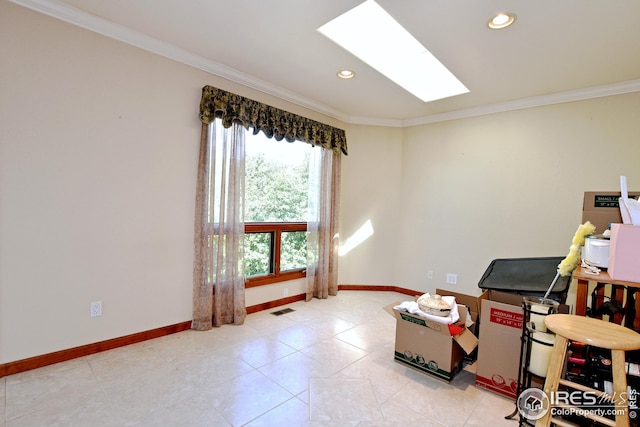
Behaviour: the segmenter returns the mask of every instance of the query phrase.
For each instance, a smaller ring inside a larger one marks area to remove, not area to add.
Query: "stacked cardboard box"
[[[609,226],[609,224],[622,223],[618,200],[621,196],[621,192],[610,192],[604,191],[594,192],[584,192],[583,210],[582,215],[582,224],[589,220],[596,228],[596,234],[602,234]],[[628,192],[629,198],[638,198],[640,192]]]

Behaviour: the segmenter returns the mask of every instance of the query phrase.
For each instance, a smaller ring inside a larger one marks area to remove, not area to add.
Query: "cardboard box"
[[[436,294],[444,296],[452,296],[456,298],[456,303],[460,305],[464,305],[467,309],[469,313],[471,320],[474,324],[470,326],[477,328],[478,323],[479,319],[480,305],[480,296],[472,296],[459,293],[447,290],[436,289]]]
[[[480,324],[476,377],[476,385],[504,396],[515,399],[517,391],[523,317],[522,296],[493,290],[486,290],[481,297]]]
[[[617,224],[613,224],[611,231],[610,245],[608,267],[608,273],[612,279],[633,282],[640,282],[640,226]]]
[[[621,196],[621,192],[614,192],[599,191],[595,192],[585,192],[584,195],[582,219],[582,223],[589,221],[596,227],[596,234],[602,234],[609,226],[609,224],[622,223],[618,200]],[[629,198],[638,198],[640,192],[628,192]]]
[[[453,337],[450,331],[448,325],[432,321],[417,315],[394,309],[401,302],[396,302],[384,308],[396,318],[396,330],[394,359],[424,373],[445,381],[450,382],[462,368],[465,355],[474,351],[478,344],[478,338],[459,321],[457,325],[462,331]],[[466,317],[467,311],[464,306],[458,306],[461,318]]]
[[[501,395],[515,399],[518,386],[518,379],[520,368],[520,354],[522,342],[522,331],[524,316],[522,305],[524,296],[511,293],[493,290],[487,290],[478,298],[481,304],[480,315],[480,339],[478,347],[476,378],[476,385]],[[558,313],[569,313],[570,307],[561,303],[558,307]],[[542,383],[533,378],[532,387],[541,387]]]

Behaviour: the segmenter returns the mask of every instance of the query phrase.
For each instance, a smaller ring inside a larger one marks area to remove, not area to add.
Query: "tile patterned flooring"
[[[464,370],[449,385],[408,368],[393,360],[395,320],[381,308],[395,301],[406,300],[408,296],[392,292],[340,291],[337,297],[287,305],[295,311],[278,316],[270,314],[284,307],[249,315],[243,326],[225,326],[205,332],[188,331],[22,373],[0,378],[0,427],[68,426],[270,426],[305,427],[323,426],[394,427],[400,425],[438,426],[517,426],[517,421],[503,418],[515,408],[512,401],[476,387],[474,374]]]

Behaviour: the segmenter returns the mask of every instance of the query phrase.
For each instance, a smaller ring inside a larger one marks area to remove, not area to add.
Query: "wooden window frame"
[[[250,223],[245,223],[245,234],[258,233],[270,233],[272,237],[271,242],[270,273],[266,275],[262,275],[253,277],[247,277],[245,280],[245,288],[260,286],[306,277],[306,268],[297,269],[284,272],[280,272],[280,261],[281,239],[282,232],[297,231],[307,231],[307,222],[252,222]]]

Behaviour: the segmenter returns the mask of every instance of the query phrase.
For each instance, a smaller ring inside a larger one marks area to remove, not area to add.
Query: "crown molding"
[[[637,79],[613,84],[539,96],[492,104],[477,107],[421,117],[402,121],[402,127],[406,127],[479,116],[497,113],[564,103],[590,99],[636,92],[640,92],[640,79]]]
[[[14,3],[63,21],[139,48],[212,74],[225,79],[262,92],[331,117],[349,123],[349,116],[328,106],[297,94],[244,73],[220,63],[210,60],[186,50],[136,31],[124,26],[90,14],[57,0],[9,0]]]
[[[640,79],[613,84],[504,102],[403,120],[372,118],[351,116],[326,105],[249,75],[227,66],[118,24],[90,14],[57,0],[10,0],[11,2],[72,24],[195,68],[264,93],[347,123],[391,127],[407,127],[523,109],[622,94],[640,91]]]

